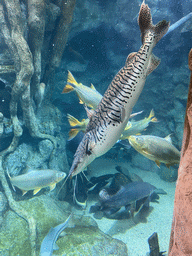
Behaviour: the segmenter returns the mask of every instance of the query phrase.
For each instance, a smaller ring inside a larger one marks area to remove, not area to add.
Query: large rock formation
[[[178,177],[175,195],[174,212],[173,219],[171,236],[170,241],[169,256],[174,256],[176,255],[181,256],[188,255],[192,255],[192,133],[191,135],[192,127],[192,73],[191,76],[189,89],[187,107],[186,111],[184,131],[182,151],[181,159],[178,173]],[[192,48],[189,54],[189,67],[190,71],[192,72]]]

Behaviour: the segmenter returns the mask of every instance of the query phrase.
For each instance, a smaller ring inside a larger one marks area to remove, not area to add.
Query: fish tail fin
[[[68,134],[68,138],[69,136],[68,141],[72,140],[78,133],[79,133],[80,129],[76,129],[78,128],[74,129],[71,129]]]
[[[152,122],[158,122],[157,118],[155,116],[154,110],[152,109],[149,115],[148,120],[150,120]]]
[[[74,90],[74,86],[78,86],[78,83],[77,82],[70,71],[68,71],[68,74],[67,83],[62,92],[63,93],[68,93]]]
[[[151,119],[151,122],[158,122],[158,119],[155,117]]]
[[[153,32],[155,36],[155,44],[165,35],[169,27],[169,22],[168,22],[165,20],[163,20],[159,22],[155,25],[153,24],[152,19],[151,13],[150,9],[146,3],[145,5],[145,0],[143,0],[143,2],[141,5],[140,11],[139,13],[138,22],[140,27],[142,38],[142,43],[143,43],[146,33],[149,31]]]
[[[78,126],[76,125],[81,126],[81,123],[83,122],[81,122],[77,119],[71,115],[69,114],[67,114],[68,121],[71,127]]]

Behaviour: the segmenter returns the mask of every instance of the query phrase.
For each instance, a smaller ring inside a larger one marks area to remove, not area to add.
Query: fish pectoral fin
[[[147,150],[147,148],[142,148],[142,152],[149,156],[151,156],[151,155]]]
[[[95,143],[92,141],[93,142],[89,141],[91,142],[87,142],[86,147],[86,153],[87,155],[91,155],[92,153],[93,148],[95,147]]]
[[[84,103],[80,97],[78,95],[79,99],[79,104],[84,104]]]
[[[132,127],[132,123],[130,122],[128,122],[124,130],[126,131],[127,130],[131,128]]]
[[[160,63],[160,58],[157,57],[153,54],[152,53],[150,60],[149,59],[149,64],[147,70],[146,76],[148,76],[151,72],[157,68]]]
[[[157,160],[155,160],[155,162],[160,169],[160,162]]]
[[[59,248],[59,246],[55,243],[53,246],[53,250],[58,250]]]
[[[56,185],[56,183],[53,184],[48,187],[50,187],[50,191],[53,191],[51,190],[55,189]]]
[[[127,64],[132,61],[134,57],[137,53],[138,52],[133,52],[129,54],[126,60],[126,64]]]
[[[38,188],[33,191],[33,195],[36,195],[41,189],[42,188]]]

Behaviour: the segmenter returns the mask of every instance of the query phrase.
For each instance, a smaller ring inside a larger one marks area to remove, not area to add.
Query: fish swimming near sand
[[[136,52],[129,54],[124,67],[119,71],[112,81],[100,102],[97,108],[94,112],[91,117],[84,136],[76,151],[72,165],[68,176],[74,176],[81,172],[96,158],[106,153],[116,143],[126,126],[133,108],[137,101],[143,89],[147,76],[160,64],[160,59],[156,57],[151,53],[157,43],[167,31],[170,23],[164,20],[153,26],[150,9],[143,0],[140,10],[138,19],[142,38],[142,45],[138,52]]]
[[[68,223],[71,218],[72,214],[71,214],[64,223],[60,224],[55,227],[50,229],[48,233],[43,240],[41,245],[40,252],[40,256],[52,256],[53,250],[56,250],[60,248],[56,245],[56,242],[61,232],[67,227]]]
[[[80,104],[84,104],[94,109],[96,109],[98,105],[102,98],[102,95],[97,91],[93,85],[90,86],[92,87],[88,87],[84,85],[81,83],[77,83],[77,82],[69,70],[68,73],[67,84],[65,87],[62,92],[63,93],[68,93],[72,91],[75,91],[77,94],[79,98],[80,102]]]
[[[150,122],[157,122],[157,120],[154,116],[154,112],[152,109],[149,115],[149,116],[141,120],[137,121],[129,121],[122,134],[120,138],[120,140],[123,140],[128,139],[129,136],[134,135],[140,134],[141,132],[147,128]]]
[[[36,195],[41,189],[46,187],[50,187],[50,190],[53,190],[58,182],[59,182],[66,177],[66,173],[59,171],[48,169],[44,169],[46,170],[33,170],[29,171],[25,174],[20,175],[13,177],[9,177],[12,185],[22,190],[24,196],[28,191],[33,190],[33,195]]]
[[[179,164],[180,160],[180,153],[179,151],[172,143],[170,136],[163,138],[157,136],[147,135],[142,135],[138,136],[131,136],[128,138],[130,143],[133,148],[143,155],[151,160],[155,161],[159,168],[160,164],[160,163],[164,163],[168,167],[169,167],[175,164]]]
[[[136,201],[149,196],[155,191],[156,187],[146,182],[140,181],[135,181],[137,182],[132,182],[121,187],[119,191],[115,194],[113,195],[109,195],[107,191],[104,189],[101,190],[99,194],[101,203],[103,207],[118,208],[122,207],[123,206],[129,205],[135,202]]]

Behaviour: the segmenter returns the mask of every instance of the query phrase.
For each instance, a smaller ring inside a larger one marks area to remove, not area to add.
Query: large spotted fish
[[[160,63],[160,59],[156,57],[151,53],[156,44],[163,36],[167,31],[169,27],[169,23],[164,20],[153,26],[150,9],[143,0],[140,10],[138,20],[141,32],[142,40],[142,45],[138,52],[132,53],[128,56],[125,65],[117,74],[112,81],[96,109],[90,118],[89,124],[88,124],[85,135],[80,143],[74,156],[74,160],[68,176],[74,176],[81,172],[96,158],[106,153],[116,142],[120,137],[128,121],[133,108],[137,101],[143,89],[146,78]]]

